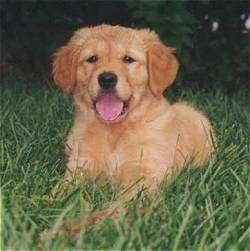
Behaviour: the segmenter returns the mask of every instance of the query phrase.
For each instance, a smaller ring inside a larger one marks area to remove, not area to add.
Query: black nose
[[[114,88],[117,82],[117,76],[114,74],[110,72],[105,72],[101,74],[98,77],[98,82],[101,88],[105,90],[110,90]]]

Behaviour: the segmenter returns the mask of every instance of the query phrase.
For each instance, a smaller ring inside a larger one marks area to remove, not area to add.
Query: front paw
[[[159,184],[158,180],[154,177],[154,174],[150,168],[144,163],[143,163],[136,161],[130,161],[125,163],[118,168],[117,169],[113,177],[115,182],[123,186],[123,187],[129,194],[133,194],[129,197],[132,197],[139,192],[153,193],[156,189],[157,185]]]

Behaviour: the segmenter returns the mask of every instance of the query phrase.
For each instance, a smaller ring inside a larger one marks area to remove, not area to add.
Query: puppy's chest
[[[126,129],[114,130],[86,130],[83,136],[84,140],[83,142],[82,149],[86,152],[90,153],[98,162],[109,162],[116,163],[122,162],[126,158],[138,158],[141,154],[144,143],[147,139],[149,134],[147,128],[135,127]]]

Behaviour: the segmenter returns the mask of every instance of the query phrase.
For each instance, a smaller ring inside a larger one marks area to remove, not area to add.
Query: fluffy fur
[[[101,25],[94,27],[81,29],[76,32],[66,46],[62,47],[55,55],[53,65],[53,73],[55,82],[62,88],[65,93],[73,93],[76,106],[75,120],[66,144],[66,152],[69,157],[65,179],[70,180],[75,177],[79,180],[85,171],[92,177],[109,176],[115,182],[124,186],[141,179],[144,186],[154,191],[156,185],[168,178],[173,172],[181,170],[190,159],[198,166],[208,159],[213,149],[210,135],[212,131],[210,123],[203,114],[184,102],[169,104],[162,95],[163,91],[172,84],[176,76],[178,68],[178,62],[173,53],[173,49],[165,46],[154,32],[146,29],[140,30],[118,26]],[[104,121],[98,114],[95,107],[95,102],[101,90],[97,80],[100,73],[109,71],[117,75],[118,81],[115,90],[116,97],[127,103],[126,111],[113,121]],[[124,56],[131,56],[135,61],[131,63],[126,63],[122,60]],[[86,60],[94,55],[98,57],[98,62],[90,63]]]

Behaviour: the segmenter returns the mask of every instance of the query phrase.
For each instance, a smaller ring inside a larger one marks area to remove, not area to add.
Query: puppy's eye
[[[86,61],[90,63],[94,63],[97,62],[98,58],[98,57],[94,55],[88,58],[87,59]]]
[[[124,56],[122,59],[124,63],[131,63],[135,62],[135,59],[129,56]]]

